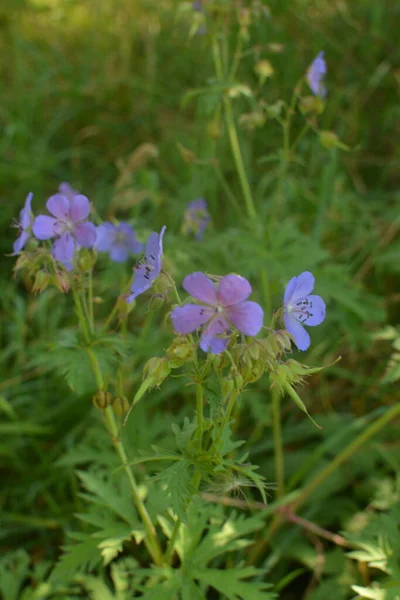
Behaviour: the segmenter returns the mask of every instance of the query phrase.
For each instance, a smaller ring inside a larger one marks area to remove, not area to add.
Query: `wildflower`
[[[137,254],[142,251],[143,245],[137,241],[133,228],[127,223],[121,222],[117,225],[110,222],[105,222],[97,228],[97,235],[95,247],[98,251],[104,252],[108,252],[111,260],[115,262],[123,262],[127,260],[130,252]]]
[[[81,193],[80,192],[76,190],[67,182],[61,182],[58,188],[58,193],[64,196],[69,200],[71,200],[75,195],[79,195]]]
[[[324,53],[325,52],[321,51],[314,60],[307,71],[307,75],[306,75],[309,86],[315,96],[320,96],[321,98],[325,98],[327,94],[327,90],[323,82],[324,77],[327,72],[326,62],[324,58]]]
[[[200,345],[203,351],[218,354],[224,351],[229,341],[228,337],[232,325],[245,335],[255,336],[260,330],[263,323],[263,310],[256,302],[246,301],[252,290],[250,284],[246,279],[238,275],[231,274],[224,277],[220,280],[218,290],[214,283],[202,272],[197,272],[185,277],[183,284],[184,289],[193,297],[206,305],[190,304],[177,307],[171,313],[172,322],[176,331],[182,334],[188,334],[205,325],[201,336]]]
[[[310,344],[310,336],[302,325],[314,326],[318,325],[325,319],[326,307],[324,301],[320,296],[314,295],[308,295],[313,291],[315,279],[312,273],[306,271],[290,280],[286,287],[284,295],[284,320],[286,329],[293,337],[298,349],[303,351],[307,350]]]
[[[199,241],[203,238],[205,231],[211,219],[207,207],[205,199],[201,198],[191,201],[188,205],[184,215],[183,229],[185,233],[194,235],[195,239]]]
[[[55,259],[62,263],[67,270],[73,269],[73,258],[75,250],[80,248],[81,246],[89,248],[93,246],[96,240],[96,228],[94,224],[87,221],[90,211],[89,199],[79,193],[69,198],[61,194],[56,194],[48,199],[46,206],[52,216],[44,215],[40,215],[34,220],[32,228],[34,235],[40,240],[45,240],[57,237],[52,248],[52,253]]]
[[[24,208],[20,211],[19,220],[15,225],[19,230],[19,237],[15,241],[13,245],[14,255],[19,253],[23,248],[31,235],[31,229],[33,216],[31,210],[31,202],[33,197],[33,193],[31,191],[27,196],[25,201]]]
[[[137,296],[151,287],[154,281],[161,271],[163,248],[163,235],[167,227],[163,226],[160,233],[153,232],[148,239],[146,245],[144,258],[135,269],[134,281],[131,287],[132,294],[128,296],[126,301],[129,303],[133,301]]]

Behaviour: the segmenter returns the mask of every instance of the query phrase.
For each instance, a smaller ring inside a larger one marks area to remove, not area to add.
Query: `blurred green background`
[[[337,432],[348,427],[348,439],[398,399],[399,360],[400,184],[400,50],[397,40],[400,17],[400,4],[389,0],[280,0],[226,3],[237,17],[244,6],[252,12],[249,37],[236,77],[271,106],[280,99],[289,102],[294,88],[322,48],[328,65],[326,109],[319,119],[319,129],[334,131],[351,150],[326,149],[312,131],[301,140],[283,181],[284,215],[273,223],[270,201],[276,187],[282,141],[281,127],[271,118],[257,128],[238,127],[246,166],[262,226],[273,231],[273,245],[262,248],[245,226],[245,216],[233,210],[226,192],[227,184],[243,207],[243,201],[224,125],[216,126],[217,99],[212,94],[185,96],[189,90],[207,87],[215,76],[208,35],[190,35],[193,22],[191,3],[168,0],[2,0],[0,7],[0,197],[1,207],[0,386],[2,483],[0,547],[5,554],[24,547],[33,565],[53,564],[81,502],[73,469],[80,458],[64,458],[79,443],[98,444],[100,435],[90,400],[90,385],[76,396],[63,381],[61,368],[49,358],[48,344],[56,339],[58,328],[71,324],[73,314],[68,299],[51,290],[41,295],[29,295],[32,284],[26,277],[14,279],[11,252],[15,231],[10,228],[30,190],[34,193],[34,209],[37,214],[61,181],[67,181],[88,196],[99,216],[132,219],[139,232],[149,232],[167,224],[166,261],[179,284],[186,273],[202,269],[221,274],[234,270],[251,279],[256,296],[262,297],[257,279],[265,264],[270,274],[272,306],[278,308],[286,281],[303,270],[313,270],[317,280],[317,290],[329,303],[325,325],[311,332],[313,341],[307,364],[330,364],[340,354],[343,360],[314,378],[301,391],[302,398],[324,430],[318,431],[288,402],[283,411],[287,476],[303,482],[342,448]],[[399,458],[398,427],[392,424],[367,448],[317,492],[304,515],[335,531],[356,527],[355,520],[370,507],[386,511],[399,501]],[[269,579],[276,584],[286,574],[301,569],[299,588],[283,587],[282,598],[353,598],[349,584],[367,580],[338,549],[329,549],[326,570],[316,575],[315,550],[306,551],[282,533],[277,543],[280,562]],[[188,391],[171,381],[139,408],[130,433],[132,452],[170,437],[170,422],[180,422],[194,408]],[[265,401],[269,382],[260,382],[239,418],[238,437],[247,440],[252,459],[270,481],[274,481],[269,409]],[[126,382],[128,393],[140,382],[142,362],[165,348],[170,335],[164,323],[157,329],[146,322],[146,306],[140,306],[129,324],[135,351]],[[186,203],[202,195],[208,201],[213,223],[202,246],[180,233]],[[275,72],[260,89],[254,67],[259,59],[268,60]],[[224,30],[227,51],[232,57],[238,25],[233,17]],[[99,294],[105,294],[115,279],[115,269],[103,265]],[[242,96],[233,103],[237,120],[255,106]],[[304,120],[296,114],[293,130],[300,133]],[[326,596],[326,589],[335,590],[336,596]]]

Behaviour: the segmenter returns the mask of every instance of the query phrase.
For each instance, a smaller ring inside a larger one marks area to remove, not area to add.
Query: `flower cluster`
[[[74,268],[75,253],[82,248],[92,248],[98,252],[107,252],[113,262],[125,262],[131,254],[140,254],[144,247],[137,239],[133,228],[126,222],[113,223],[105,222],[97,227],[89,221],[90,205],[88,198],[72,188],[68,183],[61,183],[58,193],[47,199],[46,205],[50,215],[33,216],[31,206],[33,194],[28,194],[17,224],[20,233],[14,244],[14,254],[20,253],[32,234],[39,240],[54,240],[50,251],[53,258],[61,263],[68,272]],[[225,351],[230,341],[235,339],[237,334],[244,336],[256,336],[262,328],[264,315],[262,307],[258,303],[247,300],[252,292],[251,284],[242,276],[235,274],[212,278],[201,272],[195,272],[185,277],[183,287],[196,302],[178,305],[171,311],[171,320],[176,333],[185,336],[200,330],[200,347],[204,352],[219,354]],[[312,294],[315,281],[314,276],[307,271],[292,278],[287,285],[284,294],[283,318],[286,330],[299,350],[307,350],[310,345],[310,337],[303,325],[318,326],[325,318],[326,308],[322,297]],[[144,249],[144,255],[134,268],[134,280],[125,302],[130,303],[138,296],[150,288],[162,270],[164,226],[159,233],[151,232]],[[185,218],[187,223],[191,224],[196,236],[200,240],[210,219],[205,201],[201,198],[190,203]]]
[[[32,235],[39,241],[54,240],[51,247],[51,254],[56,261],[60,262],[67,271],[71,271],[74,266],[74,257],[81,248],[93,248],[100,252],[107,252],[111,260],[115,262],[122,262],[127,260],[130,253],[138,254],[142,252],[143,246],[136,238],[136,234],[130,224],[123,222],[117,223],[105,222],[97,227],[89,221],[90,211],[90,203],[87,197],[81,194],[68,183],[63,181],[58,188],[58,192],[47,200],[46,205],[49,215],[39,215],[34,217],[31,206],[33,194],[29,193],[26,199],[24,207],[20,212],[20,219],[15,225],[19,230],[19,235],[13,246],[14,254],[21,252]]]

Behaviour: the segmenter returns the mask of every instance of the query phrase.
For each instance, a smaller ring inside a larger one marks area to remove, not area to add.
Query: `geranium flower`
[[[238,275],[231,274],[224,277],[220,280],[218,288],[203,272],[196,272],[184,278],[183,287],[191,296],[204,304],[188,304],[177,307],[171,313],[172,322],[175,330],[182,334],[188,334],[204,326],[201,337],[200,346],[203,351],[218,354],[224,351],[229,341],[229,334],[232,326],[245,335],[254,336],[260,331],[263,323],[263,310],[257,303],[246,300],[252,292],[250,284],[246,279]]]
[[[95,247],[99,252],[108,252],[111,260],[115,262],[122,262],[126,261],[130,253],[139,254],[143,249],[143,244],[137,241],[133,228],[127,223],[121,222],[117,225],[110,222],[106,222],[97,227],[97,235]]]
[[[33,196],[31,191],[27,196],[25,201],[24,208],[20,211],[19,220],[15,225],[19,230],[19,237],[15,240],[13,245],[14,255],[19,253],[23,248],[31,235],[31,229],[33,217],[31,209],[31,204]]]
[[[131,287],[132,294],[128,296],[126,301],[129,303],[133,301],[137,296],[151,287],[154,281],[161,271],[163,248],[163,237],[167,226],[163,226],[160,233],[153,232],[148,239],[146,245],[144,258],[135,269],[134,281]]]
[[[184,215],[183,231],[188,234],[193,234],[196,240],[200,241],[203,237],[206,229],[211,219],[205,199],[200,198],[190,202],[188,205]]]
[[[306,77],[311,90],[316,96],[320,96],[321,98],[325,98],[327,94],[326,86],[323,83],[323,79],[327,72],[327,67],[326,62],[324,58],[324,53],[325,52],[321,51],[314,60],[307,71]]]
[[[306,271],[290,280],[286,287],[284,295],[284,320],[286,329],[293,337],[298,349],[303,351],[307,350],[310,345],[310,336],[302,325],[314,326],[318,325],[325,319],[326,309],[325,303],[321,297],[317,295],[310,295],[314,287],[315,279],[312,273]]]
[[[76,195],[79,195],[80,193],[79,191],[74,189],[68,182],[61,182],[58,188],[58,193],[59,193],[64,196],[70,200]]]
[[[46,240],[57,237],[52,247],[52,253],[55,259],[61,262],[67,270],[73,269],[73,260],[74,252],[82,246],[89,248],[93,246],[96,240],[96,228],[94,224],[87,221],[90,211],[90,204],[88,198],[80,194],[77,194],[69,198],[60,194],[56,194],[48,199],[46,205],[48,210],[54,216],[41,215],[37,216],[33,223],[32,229],[35,236],[40,240]]]

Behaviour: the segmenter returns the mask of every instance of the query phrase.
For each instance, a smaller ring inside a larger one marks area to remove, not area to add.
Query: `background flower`
[[[305,271],[297,277],[293,277],[286,286],[284,297],[284,320],[287,331],[292,335],[299,350],[307,350],[310,345],[310,336],[302,325],[314,326],[318,325],[325,319],[326,309],[325,303],[321,297],[317,295],[310,295],[314,287],[315,279],[312,273]]]
[[[323,83],[323,79],[327,72],[326,62],[324,58],[324,53],[325,52],[321,51],[314,60],[311,64],[308,70],[306,75],[308,83],[314,95],[324,98],[326,97],[327,93],[326,87]]]
[[[150,235],[146,244],[145,255],[144,259],[135,270],[134,280],[131,289],[132,294],[128,295],[127,302],[129,303],[140,294],[150,288],[161,270],[163,249],[163,237],[167,226],[163,226],[161,230],[160,234],[154,232]]]
[[[176,331],[182,334],[188,334],[207,324],[201,335],[200,346],[204,351],[218,354],[227,347],[231,325],[246,335],[255,336],[260,330],[263,323],[263,310],[256,302],[246,301],[252,290],[248,280],[238,275],[227,275],[220,280],[218,290],[214,283],[202,272],[197,272],[185,277],[183,284],[184,289],[193,297],[206,305],[190,304],[177,307],[171,313],[172,322]]]
[[[33,196],[31,191],[27,196],[25,201],[24,208],[20,212],[19,221],[14,225],[20,229],[20,235],[14,242],[13,246],[14,254],[19,253],[23,248],[31,235],[31,228],[33,217],[31,209],[31,204]]]
[[[97,227],[97,236],[95,244],[95,248],[99,251],[104,252],[108,252],[111,260],[115,262],[122,262],[126,261],[130,253],[139,254],[143,249],[143,244],[137,241],[135,233],[130,224],[121,221],[117,226],[110,222],[106,222]]]
[[[56,260],[60,261],[68,271],[73,268],[73,257],[75,250],[82,246],[89,248],[93,246],[96,240],[96,227],[91,223],[87,221],[90,211],[90,204],[88,199],[84,196],[79,194],[75,195],[69,199],[61,194],[56,194],[48,199],[46,206],[52,216],[44,215],[37,216],[33,223],[32,229],[35,236],[40,240],[45,240],[57,237],[52,248],[52,253]]]
[[[184,215],[183,229],[184,233],[194,235],[197,240],[201,240],[207,227],[211,219],[207,206],[206,199],[200,198],[190,202],[188,205]]]

